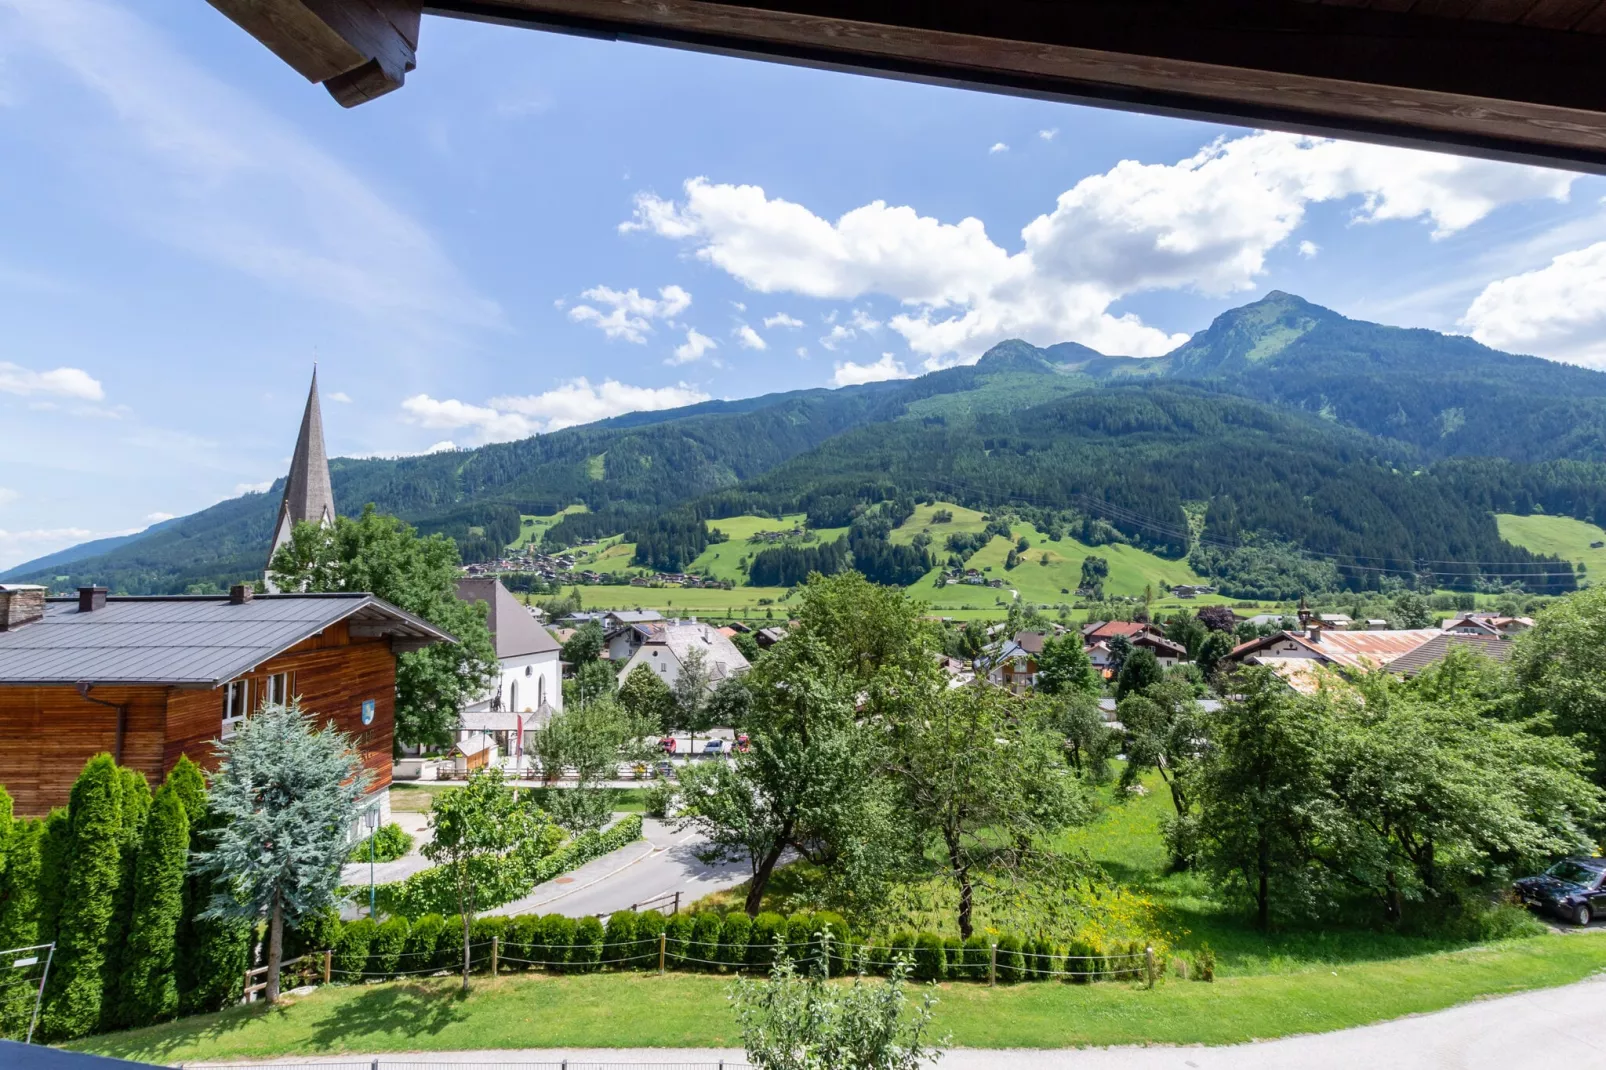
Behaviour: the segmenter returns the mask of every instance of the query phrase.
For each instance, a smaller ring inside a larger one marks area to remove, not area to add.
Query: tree
[[[1403,591],[1393,600],[1393,617],[1402,628],[1419,629],[1431,627],[1434,619],[1429,602],[1424,596],[1413,591]]]
[[[202,918],[268,919],[265,999],[277,1002],[285,925],[334,904],[348,847],[347,836],[370,778],[349,738],[329,725],[320,730],[294,699],[288,704],[265,704],[218,747],[220,765],[213,778],[210,803],[222,823],[210,833],[211,847],[196,857],[197,870],[214,877],[214,892]]]
[[[658,732],[673,721],[674,697],[668,685],[646,664],[638,664],[625,678],[617,693],[618,702],[631,715],[655,726]]]
[[[556,715],[534,734],[531,750],[540,760],[549,789],[545,806],[559,826],[576,833],[602,828],[612,814],[612,791],[602,785],[617,776],[620,761],[644,760],[649,756],[647,740],[656,730],[650,722],[629,713],[623,706],[609,698],[570,708]],[[566,767],[576,772],[575,788],[553,787]]]
[[[1535,626],[1517,638],[1510,665],[1517,693],[1516,706],[1520,715],[1527,717],[1550,715],[1556,733],[1581,739],[1590,752],[1592,777],[1597,785],[1606,786],[1606,659],[1601,658],[1601,636],[1606,634],[1606,586],[1593,586],[1549,605],[1537,617]]]
[[[614,667],[609,661],[598,659],[581,663],[571,679],[564,681],[564,692],[565,706],[583,706],[597,700],[610,698],[615,694],[616,678]]]
[[[702,650],[691,649],[682,660],[679,673],[672,687],[674,727],[689,733],[689,746],[694,754],[697,734],[712,727],[712,723],[708,718],[710,674]]]
[[[1311,862],[1310,844],[1332,814],[1321,778],[1324,722],[1310,716],[1279,676],[1271,668],[1253,667],[1243,670],[1233,684],[1242,699],[1223,704],[1209,724],[1209,742],[1191,787],[1200,807],[1199,830],[1202,861],[1213,874],[1231,886],[1244,888],[1254,903],[1257,925],[1268,928],[1274,906],[1281,910],[1307,909],[1323,881]]]
[[[561,659],[577,669],[583,665],[598,659],[604,646],[605,637],[600,623],[594,619],[587,621],[578,628],[562,646],[560,652]]]
[[[52,1040],[72,1039],[95,1030],[102,1014],[107,933],[111,927],[120,882],[124,781],[110,754],[100,754],[90,759],[72,787],[67,813],[70,868],[55,929],[57,949],[39,1023],[43,1035]]]
[[[1084,690],[1075,690],[1058,694],[1048,701],[1047,721],[1063,735],[1066,756],[1072,768],[1093,784],[1107,783],[1110,777],[1109,763],[1120,749],[1120,737],[1105,721],[1097,693]]]
[[[1221,665],[1223,659],[1237,646],[1235,636],[1229,631],[1210,631],[1200,645],[1196,657],[1197,664],[1201,672],[1207,679],[1214,674]]]
[[[469,988],[472,931],[479,892],[497,884],[497,871],[505,856],[519,847],[539,841],[546,822],[538,809],[520,800],[507,786],[499,768],[483,768],[474,772],[465,787],[449,789],[434,797],[429,820],[434,838],[421,849],[426,858],[445,870],[455,890],[463,928],[462,986],[465,991]]]
[[[440,533],[421,539],[413,528],[392,516],[378,513],[370,503],[358,518],[339,517],[331,528],[309,522],[297,525],[289,542],[276,553],[270,566],[270,577],[281,590],[369,592],[430,622],[459,640],[401,654],[397,661],[396,744],[448,743],[460,709],[485,691],[496,671],[497,661],[486,622],[486,606],[457,599],[456,590],[461,564],[456,543]]]
[[[1158,683],[1164,678],[1164,674],[1153,651],[1147,647],[1136,647],[1123,661],[1116,683],[1116,696],[1119,701],[1132,694],[1137,694]]]
[[[1083,559],[1080,572],[1079,588],[1089,592],[1096,597],[1102,593],[1103,584],[1107,580],[1109,572],[1108,560],[1104,557],[1089,555]]]
[[[976,869],[984,863],[1008,869],[1024,868],[1032,841],[1086,817],[1086,803],[1079,784],[1064,765],[1060,738],[1040,725],[1023,702],[1000,688],[978,686],[947,688],[940,685],[921,693],[916,700],[895,706],[889,729],[889,770],[899,786],[902,802],[923,840],[935,840],[946,862],[946,874],[959,892],[957,919],[962,937],[972,936]],[[999,851],[999,841],[1015,846],[1013,850]]]
[[[122,987],[118,1020],[125,1025],[144,1025],[174,1017],[178,1008],[178,991],[175,970],[176,941],[183,902],[183,892],[190,845],[190,821],[181,792],[170,774],[167,782],[157,791],[145,826],[135,871],[133,913],[129,929],[127,975]]]
[[[1110,671],[1118,675],[1127,660],[1133,652],[1134,647],[1129,636],[1118,634],[1111,637],[1107,643],[1109,654],[1108,662]]]
[[[211,1012],[238,1001],[253,934],[253,920],[239,917],[202,917],[215,894],[226,889],[228,877],[204,873],[191,866],[183,886],[181,915],[176,942],[175,974],[180,1014]],[[183,803],[189,823],[192,851],[208,841],[224,819],[209,807],[206,781],[198,766],[186,756],[181,756],[166,781]]]
[[[1102,682],[1087,655],[1080,636],[1074,633],[1059,637],[1052,637],[1045,640],[1042,651],[1036,659],[1039,668],[1036,689],[1043,693],[1053,695],[1081,692],[1096,695],[1102,690]]]
[[[106,937],[101,1021],[99,1027],[103,1032],[123,1024],[119,1017],[123,1006],[122,985],[128,973],[128,937],[134,909],[137,858],[152,800],[152,791],[143,774],[126,767],[118,767],[123,784],[122,830],[120,844],[119,884]]]
[[[911,965],[903,956],[894,962],[886,981],[869,981],[862,965],[851,986],[826,984],[827,954],[821,954],[807,975],[800,976],[790,956],[783,953],[775,958],[767,984],[738,977],[733,998],[748,1063],[759,1070],[914,1070],[936,1062],[948,1038],[929,1046],[925,1038],[937,1003],[933,984],[911,1014],[906,988]]]
[[[1224,605],[1208,605],[1200,608],[1197,614],[1198,621],[1211,631],[1218,632],[1231,633],[1235,631],[1238,621],[1232,609]]]
[[[1204,624],[1196,617],[1184,609],[1175,614],[1166,624],[1164,630],[1167,638],[1185,648],[1189,659],[1195,659],[1208,631]]]
[[[741,729],[747,724],[752,709],[752,694],[748,685],[746,673],[727,677],[716,685],[709,697],[706,714],[708,720],[712,725]]]
[[[1193,809],[1190,795],[1193,769],[1200,755],[1206,727],[1190,686],[1185,681],[1168,679],[1142,693],[1129,695],[1118,704],[1117,714],[1127,734],[1127,762],[1122,772],[1121,783],[1124,788],[1137,784],[1148,769],[1155,770],[1170,792],[1176,817],[1165,829],[1174,868],[1185,868],[1192,863],[1192,831]]]

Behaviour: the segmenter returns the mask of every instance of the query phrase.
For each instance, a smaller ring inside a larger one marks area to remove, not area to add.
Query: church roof
[[[463,577],[458,581],[457,594],[462,601],[487,603],[489,607],[487,623],[492,635],[497,657],[501,659],[559,650],[559,644],[495,576]]]
[[[288,540],[295,524],[306,521],[332,523],[336,515],[330,474],[326,452],[317,386],[317,377],[315,369],[276,523],[274,539],[269,558]]]

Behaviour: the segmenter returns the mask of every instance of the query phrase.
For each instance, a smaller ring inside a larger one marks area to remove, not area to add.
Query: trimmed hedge
[[[599,968],[605,941],[605,931],[603,925],[597,918],[588,916],[578,920],[575,925],[570,960],[575,972],[594,972]]]
[[[376,863],[395,861],[406,856],[411,851],[415,841],[413,836],[402,829],[400,825],[393,822],[379,827],[373,836],[363,839],[353,846],[348,856],[348,862],[359,863],[372,861]],[[372,841],[373,855],[370,859],[370,841]]]
[[[399,917],[391,917],[378,924],[374,931],[369,946],[369,954],[366,972],[388,977],[394,976],[403,969],[402,958],[410,933],[410,926],[406,919]]]

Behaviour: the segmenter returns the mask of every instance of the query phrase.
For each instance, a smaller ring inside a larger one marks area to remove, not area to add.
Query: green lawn
[[[1578,981],[1606,967],[1606,932],[1559,935],[1393,961],[1310,968],[1293,973],[1221,978],[1214,984],[1164,980],[1152,991],[1120,982],[1081,986],[1045,982],[989,989],[974,983],[949,983],[941,988],[935,1028],[961,1046],[1050,1047],[1144,1043],[1221,1044],[1336,1029],[1445,1008],[1465,1000]],[[260,1004],[81,1042],[73,1047],[110,1056],[166,1062],[278,1057],[287,1055],[546,1047],[737,1046],[725,977],[672,974],[531,975],[478,978],[466,998],[452,978],[321,989],[272,1009]]]
[[[749,543],[747,539],[763,531],[788,531],[805,525],[807,514],[797,513],[775,518],[746,515],[707,521],[709,527],[721,531],[729,537],[727,541],[711,545],[688,566],[688,571],[738,583],[745,582],[745,574],[739,563],[744,556],[749,558],[766,549],[787,545],[800,546],[831,542],[847,534],[847,528],[818,530],[807,533],[813,538],[798,537],[777,542]]]
[[[564,516],[571,513],[587,512],[587,507],[583,504],[576,504],[567,507],[555,514],[545,516],[524,514],[521,518],[521,528],[518,538],[509,544],[509,549],[519,549],[533,542],[538,543],[548,529],[555,525]]]
[[[1601,527],[1568,517],[1543,515],[1523,516],[1496,513],[1499,534],[1507,541],[1536,552],[1558,555],[1566,560],[1586,564],[1589,576],[1606,575],[1606,546],[1591,548],[1591,542],[1606,542],[1606,532]]]

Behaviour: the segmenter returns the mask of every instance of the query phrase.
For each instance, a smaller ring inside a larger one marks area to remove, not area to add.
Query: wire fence
[[[51,943],[0,950],[0,1037],[19,1038],[30,1044],[36,1027],[43,992],[52,962],[55,945]]]

